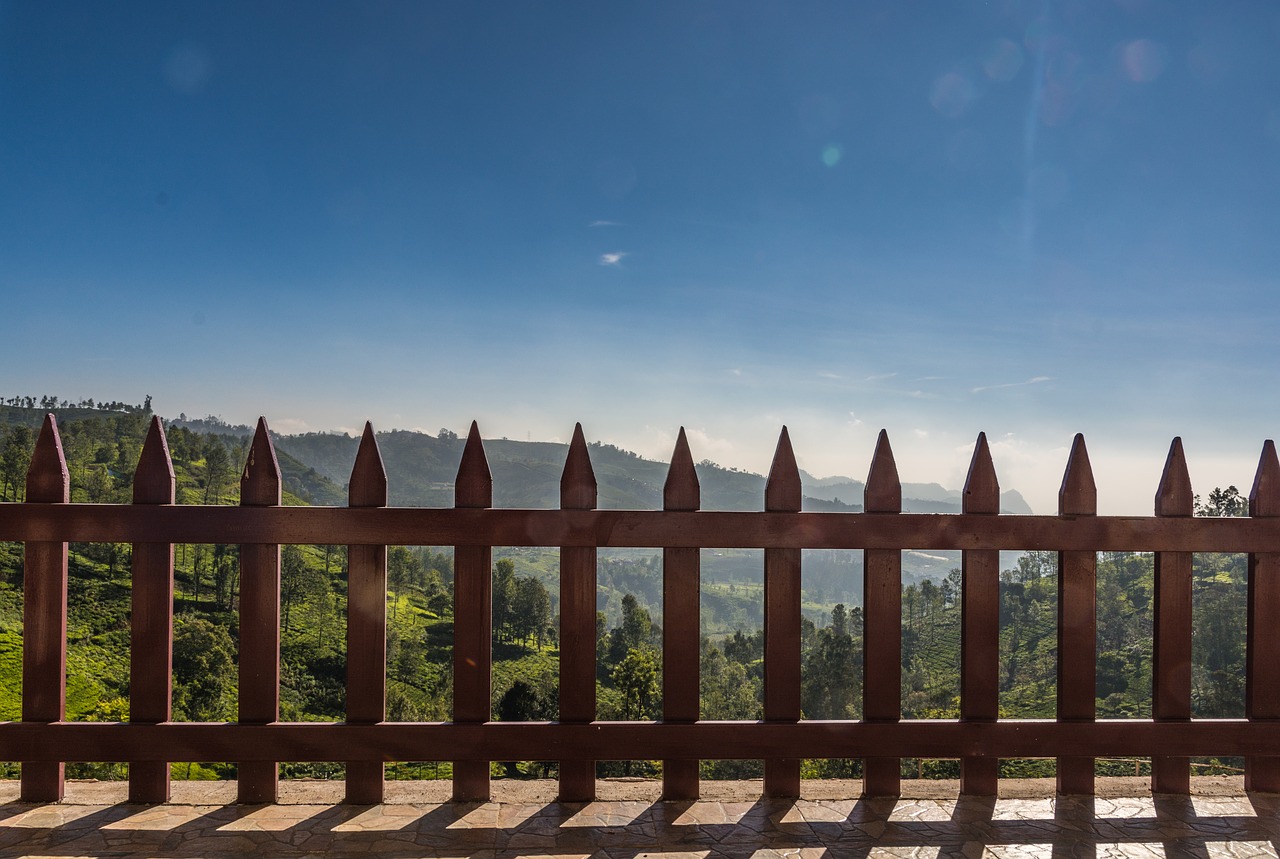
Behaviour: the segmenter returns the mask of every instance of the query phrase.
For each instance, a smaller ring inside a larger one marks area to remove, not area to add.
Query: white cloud
[[[897,376],[898,372],[891,372],[882,374],[872,375],[865,377],[864,381],[870,382],[886,380]]]
[[[599,264],[603,266],[609,266],[620,267],[621,260],[629,254],[626,252],[613,252],[601,254],[599,258]]]
[[[1009,388],[1037,384],[1049,381],[1053,378],[1046,376],[1035,376],[1024,381],[973,387],[970,392],[974,394],[989,390]]]
[[[270,427],[272,431],[284,435],[296,434],[306,432],[310,430],[310,425],[304,419],[298,418],[279,418],[270,420]]]
[[[624,226],[620,222],[616,222],[607,220],[597,220],[590,223],[589,226],[593,228],[600,227],[607,227]]]
[[[838,380],[842,378],[841,376],[835,373],[827,371],[822,371],[817,374],[821,378],[834,380]]]
[[[605,441],[633,451],[645,458],[659,462],[670,462],[677,435],[667,428],[645,425],[641,434],[606,438]],[[721,463],[728,467],[737,465],[741,452],[737,444],[727,438],[715,435],[700,427],[685,427],[686,436],[694,461],[699,462],[706,459]]]

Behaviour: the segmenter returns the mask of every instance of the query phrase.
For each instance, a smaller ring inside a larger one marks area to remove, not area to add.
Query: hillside
[[[454,481],[464,441],[448,433],[440,438],[422,433],[399,430],[378,434],[378,441],[389,476],[391,503],[397,506],[450,506]],[[552,508],[558,504],[560,476],[568,449],[566,444],[487,438],[484,448],[494,480],[495,507]],[[609,509],[660,509],[667,463],[648,459],[609,444],[591,443],[590,452],[600,490],[599,507]],[[703,510],[758,510],[762,507],[765,479],[762,475],[727,468],[705,460],[696,466],[701,486]],[[313,433],[276,437],[277,450],[286,451],[339,486],[347,481],[359,439],[347,435]],[[801,471],[805,509],[839,512],[860,511],[864,483],[848,478],[818,479]],[[905,484],[903,488],[905,512],[960,512],[960,492],[931,484]],[[1032,512],[1016,489],[1002,493],[1002,508],[1005,513],[1028,514]]]

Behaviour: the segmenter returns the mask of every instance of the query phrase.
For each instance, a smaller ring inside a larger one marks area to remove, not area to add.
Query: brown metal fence
[[[702,511],[692,457],[682,430],[673,455],[660,511],[596,510],[596,483],[581,428],[576,428],[562,477],[559,510],[492,509],[492,481],[477,428],[471,426],[450,509],[387,508],[387,477],[370,427],[360,443],[345,508],[281,507],[281,477],[265,422],[260,420],[242,477],[240,507],[174,505],[174,473],[160,421],[153,420],[134,480],[133,504],[73,504],[56,422],[49,415],[37,440],[24,503],[0,504],[0,540],[25,543],[22,722],[0,723],[0,760],[21,761],[22,799],[51,802],[62,797],[64,761],[129,762],[131,800],[157,803],[169,797],[168,760],[236,760],[241,802],[275,801],[279,761],[347,761],[347,800],[363,804],[381,801],[384,761],[453,760],[456,799],[488,797],[490,760],[559,760],[561,798],[582,801],[595,795],[595,760],[663,759],[664,796],[679,800],[698,796],[698,759],[764,758],[766,795],[797,796],[803,758],[864,758],[867,794],[898,794],[901,758],[960,758],[963,793],[993,795],[1001,757],[1056,757],[1060,792],[1092,793],[1095,756],[1152,756],[1155,790],[1186,793],[1192,755],[1243,756],[1249,789],[1280,791],[1280,463],[1271,440],[1263,448],[1246,519],[1192,519],[1193,497],[1180,440],[1172,444],[1151,517],[1097,516],[1093,476],[1083,438],[1077,435],[1064,473],[1057,516],[1000,516],[998,483],[985,438],[979,435],[958,514],[901,514],[901,485],[887,435],[881,433],[867,480],[864,513],[801,513],[801,482],[785,427],[768,477],[763,512]],[[560,722],[490,722],[491,546],[561,548]],[[279,723],[280,544],[349,544],[347,722]],[[454,716],[453,723],[385,722],[387,545],[454,545],[455,549]],[[241,563],[239,713],[235,723],[171,723],[174,543],[239,543]],[[664,550],[663,720],[656,722],[595,721],[596,552],[601,547],[656,547]],[[71,541],[133,543],[131,719],[128,723],[65,722],[68,545]],[[758,722],[699,721],[699,551],[701,547],[765,549],[765,720]],[[864,550],[865,677],[863,721],[801,720],[800,553],[805,548]],[[955,721],[901,720],[901,551],[907,548],[962,551],[961,718]],[[1057,720],[998,720],[999,550],[1059,551]],[[1155,552],[1153,720],[1095,720],[1095,554],[1101,551]],[[1191,552],[1249,552],[1246,719],[1191,720]]]

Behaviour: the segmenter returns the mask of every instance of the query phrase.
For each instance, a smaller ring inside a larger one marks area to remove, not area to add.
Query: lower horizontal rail
[[[1118,720],[1078,723],[1032,720],[1006,720],[997,722],[909,721],[886,723],[817,720],[794,723],[732,722],[663,723],[659,722],[529,723],[383,723],[372,725],[309,722],[256,725],[213,723],[4,722],[0,724],[0,760],[81,762],[186,761],[333,761],[725,759],[904,757],[950,757],[989,756],[1019,758],[1074,756],[1280,756],[1280,721],[1200,720],[1181,722]]]

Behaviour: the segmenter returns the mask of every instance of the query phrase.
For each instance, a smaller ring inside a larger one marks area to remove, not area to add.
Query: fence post
[[[239,679],[239,722],[243,724],[269,724],[279,719],[280,642],[280,548],[278,544],[242,544],[240,548],[241,577]],[[280,472],[265,420],[260,416],[241,480],[241,505],[248,507],[279,506],[282,498]],[[273,803],[277,800],[278,763],[274,761],[240,761],[238,765],[238,803]]]
[[[1189,721],[1191,716],[1192,570],[1192,552],[1155,552],[1154,564],[1153,719],[1157,721]],[[1155,516],[1160,517],[1192,517],[1194,500],[1181,440],[1176,437],[1172,442],[1155,500]],[[1158,793],[1189,793],[1190,766],[1188,757],[1156,756],[1152,758],[1152,791]]]
[[[56,722],[65,720],[68,565],[67,542],[26,542],[24,550],[23,603],[23,675],[22,720],[26,722]],[[26,479],[26,504],[68,503],[70,499],[69,476],[54,414],[46,415],[35,445]],[[65,762],[26,762],[21,765],[20,800],[24,802],[57,802],[63,798]]]
[[[492,718],[492,550],[490,546],[454,546],[455,609],[454,614],[454,683],[453,720],[459,723],[484,723]],[[492,480],[477,423],[472,422],[455,481],[455,508],[487,508],[492,506]],[[458,761],[454,763],[453,796],[455,801],[488,801],[490,794],[490,761]]]
[[[962,550],[961,677],[961,720],[966,721],[995,721],[998,717],[999,623],[999,551],[994,549]],[[962,513],[999,515],[999,487],[985,434],[979,433],[962,497]],[[992,796],[997,793],[999,764],[997,756],[962,757],[961,766],[961,793],[967,795]]]
[[[353,724],[374,724],[384,721],[386,706],[386,654],[387,546],[367,545],[348,545],[347,678],[346,722]],[[388,484],[384,466],[371,423],[366,422],[349,481],[348,507],[386,507],[388,498]],[[346,761],[346,801],[355,804],[378,804],[384,800],[384,765],[381,760]]]
[[[700,552],[699,548],[663,548],[663,722],[696,722],[700,715]],[[664,510],[697,511],[700,506],[700,487],[684,428],[680,427],[664,487]],[[699,795],[699,761],[695,759],[663,760],[663,798],[669,800],[696,800]]]
[[[1090,722],[1096,717],[1096,551],[1059,551],[1058,556],[1058,606],[1057,717],[1059,721]],[[1095,516],[1097,511],[1097,491],[1083,435],[1077,433],[1069,456],[1059,494],[1058,516]],[[1069,756],[1057,758],[1057,793],[1090,795],[1094,794],[1094,761],[1092,757]]]
[[[1248,557],[1248,591],[1246,665],[1246,716],[1251,720],[1280,720],[1280,625],[1275,621],[1280,615],[1280,553],[1250,553]],[[1270,519],[1273,524],[1280,515],[1280,467],[1274,442],[1266,439],[1249,499],[1249,516]],[[1248,791],[1280,792],[1280,757],[1245,757],[1245,786]]]
[[[130,691],[130,722],[153,724],[167,722],[171,717],[174,583],[172,543],[135,543],[132,548],[132,593]],[[133,504],[172,505],[175,500],[175,476],[162,424],[158,416],[153,416],[133,479]],[[164,760],[131,763],[129,767],[129,802],[158,803],[168,802],[170,793],[169,763]]]
[[[902,610],[901,549],[865,549],[864,554],[864,691],[863,718],[870,722],[898,722],[901,716],[901,668]],[[902,496],[900,480],[886,430],[881,429],[864,489],[864,511],[869,514],[898,514],[902,508]],[[901,762],[899,758],[867,757],[864,761],[864,794],[871,796],[898,796],[901,792]]]
[[[801,549],[765,548],[764,553],[764,719],[773,722],[799,722],[801,715]],[[802,489],[798,470],[787,429],[783,426],[765,487],[765,512],[800,512],[802,505]],[[775,758],[764,761],[764,795],[775,798],[799,798],[801,763],[799,758]]]
[[[595,685],[597,633],[596,626],[597,584],[596,573],[597,547],[561,546],[560,553],[561,628],[560,633],[560,721],[566,723],[588,723],[595,720],[596,713]],[[561,480],[561,509],[590,510],[597,505],[597,485],[581,425],[576,424]],[[595,796],[595,761],[578,759],[559,761],[559,792],[561,801],[592,801]]]

